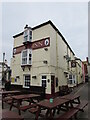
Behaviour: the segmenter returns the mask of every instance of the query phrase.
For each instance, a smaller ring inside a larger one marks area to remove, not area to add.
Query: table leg
[[[21,106],[21,100],[18,100],[17,103],[17,107],[19,115],[21,115],[20,104]]]
[[[57,114],[59,114],[61,107],[62,106],[58,106],[57,110]]]
[[[55,115],[56,109],[55,107],[53,111],[53,117]]]
[[[80,105],[80,98],[78,96],[77,100],[78,98],[78,102]]]
[[[66,103],[65,104],[67,112],[69,109],[69,102],[68,102]]]
[[[2,99],[2,110],[4,108],[4,104]]]
[[[49,110],[50,114],[50,119],[54,117],[53,116],[52,109]]]
[[[14,101],[14,99],[12,99],[12,102],[9,110],[11,111]]]
[[[36,113],[35,120],[39,120],[38,119],[41,109],[42,108],[38,107],[38,111]]]
[[[73,105],[73,101],[71,99],[70,104],[71,108],[75,107]]]
[[[2,94],[2,109],[4,109],[4,96]]]

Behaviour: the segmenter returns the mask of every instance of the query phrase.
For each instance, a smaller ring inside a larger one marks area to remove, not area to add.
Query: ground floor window
[[[43,75],[42,78],[42,87],[47,87],[47,82],[46,84],[47,76]]]
[[[30,87],[30,75],[24,75],[24,86],[26,87]]]

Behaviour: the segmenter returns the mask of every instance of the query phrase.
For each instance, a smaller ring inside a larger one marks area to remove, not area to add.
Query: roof
[[[31,29],[34,30],[49,24],[53,27],[56,32],[57,30],[57,32],[61,37],[62,39],[66,44],[69,48],[73,54],[74,55],[75,55],[71,48],[61,33],[52,22],[51,20],[50,20],[46,22],[36,26]],[[15,38],[21,35],[23,35],[23,32],[22,32],[18,34],[13,36],[13,38]]]
[[[79,58],[75,57],[75,60],[80,60],[81,62],[83,61]]]

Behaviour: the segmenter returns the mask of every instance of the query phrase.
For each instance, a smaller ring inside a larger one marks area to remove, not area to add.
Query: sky
[[[2,2],[2,4],[0,4],[1,7],[0,7],[2,16],[1,20],[0,25],[2,25],[2,30],[0,30],[0,34],[2,31],[2,33],[0,36],[1,39],[0,44],[0,62],[3,58],[2,53],[5,52],[5,58],[8,62],[8,64],[10,64],[10,60],[12,57],[14,38],[13,40],[13,35],[15,35],[23,31],[26,24],[27,24],[31,27],[33,27],[40,24],[45,22],[49,20],[51,20],[54,24],[59,30],[65,38],[68,43],[73,51],[75,53],[76,57],[80,58],[81,60],[85,60],[88,55],[88,2],[19,2],[15,1],[17,2]],[[2,7],[2,10],[1,8]]]

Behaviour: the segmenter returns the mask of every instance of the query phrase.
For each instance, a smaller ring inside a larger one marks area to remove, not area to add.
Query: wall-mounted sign
[[[77,61],[73,60],[71,62],[71,67],[76,67],[76,62]]]
[[[45,47],[50,46],[50,38],[44,38],[46,39],[39,40],[35,42],[32,43],[32,49],[37,49]]]
[[[44,43],[47,47],[49,44],[49,39],[46,39]]]
[[[33,50],[42,48],[50,46],[50,38],[48,37],[46,38],[45,38],[38,40],[34,42],[29,43],[28,42],[26,46],[24,45],[23,45],[13,48],[13,55],[18,54],[22,52],[22,50],[28,49],[32,49]]]

